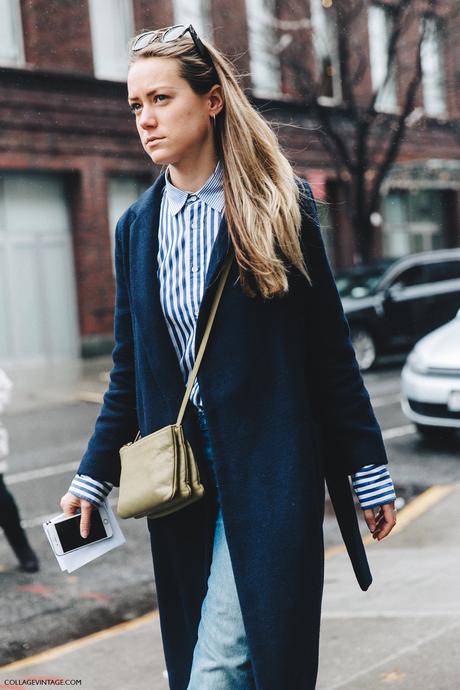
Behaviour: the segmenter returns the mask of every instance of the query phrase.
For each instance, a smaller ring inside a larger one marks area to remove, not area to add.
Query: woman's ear
[[[223,108],[224,104],[222,89],[221,85],[215,84],[211,89],[209,93],[208,101],[209,113],[210,116],[215,116],[219,114]]]

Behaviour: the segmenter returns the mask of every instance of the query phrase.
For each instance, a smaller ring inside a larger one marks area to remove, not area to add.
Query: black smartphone
[[[107,512],[105,508],[101,506],[92,510],[91,515],[90,531],[87,538],[81,538],[80,531],[81,513],[76,513],[75,515],[55,521],[49,521],[46,525],[54,550],[57,555],[63,555],[81,547],[103,540],[112,536],[112,530]]]

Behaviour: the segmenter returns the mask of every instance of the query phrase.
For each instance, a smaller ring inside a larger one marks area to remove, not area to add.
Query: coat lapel
[[[162,193],[165,183],[165,173],[162,173],[138,201],[136,207],[136,216],[130,227],[129,259],[131,288],[134,315],[138,322],[140,334],[152,372],[164,396],[178,413],[185,387],[177,356],[169,334],[160,301],[159,282],[157,276],[158,233]],[[230,243],[225,217],[223,215],[212,251],[206,276],[204,292],[197,320],[195,347],[196,354],[213,297],[217,285],[217,279]]]
[[[162,190],[165,182],[165,175],[163,172],[157,179],[152,187],[147,190],[137,203],[135,219],[130,228],[130,245],[129,249],[130,281],[132,295],[134,316],[139,325],[138,332],[143,343],[152,372],[163,395],[169,402],[172,408],[179,410],[180,399],[183,394],[184,386],[177,356],[168,331],[161,306],[157,274],[158,230]]]

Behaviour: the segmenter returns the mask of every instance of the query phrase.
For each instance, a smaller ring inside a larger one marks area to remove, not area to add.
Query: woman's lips
[[[154,138],[156,139],[152,139],[148,141],[147,142],[147,146],[151,146],[154,145],[163,140],[163,138]]]

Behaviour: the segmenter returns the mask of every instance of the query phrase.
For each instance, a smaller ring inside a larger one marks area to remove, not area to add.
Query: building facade
[[[283,146],[298,173],[308,178],[320,203],[328,249],[332,263],[338,267],[354,262],[353,232],[344,209],[346,190],[309,106],[296,88],[286,56],[294,43],[298,58],[314,68],[321,87],[320,99],[340,114],[344,86],[340,71],[340,49],[331,0],[311,0],[309,12],[299,0],[277,4],[276,15],[272,0],[187,0],[167,0],[161,3],[147,0],[3,0],[0,30],[0,364],[109,353],[113,342],[113,239],[116,220],[158,174],[142,149],[126,101],[126,53],[129,37],[144,29],[192,22],[198,33],[213,41],[234,62],[246,93],[276,127]],[[424,78],[415,105],[423,115],[423,126],[409,128],[396,165],[385,181],[380,224],[375,235],[375,255],[399,255],[420,249],[458,245],[460,234],[460,167],[457,163],[460,145],[455,128],[460,106],[458,94],[458,42],[434,22],[424,52]],[[386,73],[380,46],[385,46],[385,2],[372,4],[362,24],[362,42],[369,46],[367,90],[371,92]],[[395,70],[379,103],[380,108],[398,108],[398,74]]]

